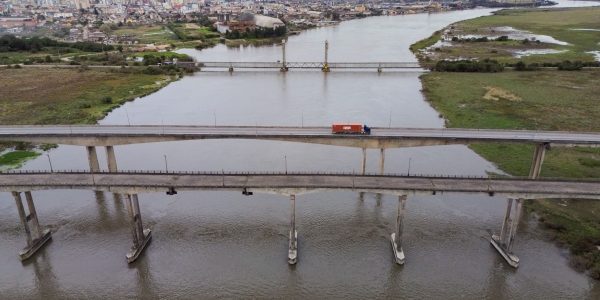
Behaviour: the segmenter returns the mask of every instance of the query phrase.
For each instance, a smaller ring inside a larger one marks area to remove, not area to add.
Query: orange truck
[[[332,133],[335,134],[366,134],[366,135],[370,134],[370,129],[367,125],[358,123],[336,123],[332,124]]]

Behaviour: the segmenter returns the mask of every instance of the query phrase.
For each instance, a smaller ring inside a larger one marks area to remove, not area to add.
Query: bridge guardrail
[[[303,171],[284,172],[268,171],[195,171],[184,170],[182,171],[176,170],[169,171],[161,170],[121,170],[114,172],[103,170],[92,172],[88,170],[7,170],[0,171],[0,175],[16,175],[39,174],[91,174],[137,175],[196,175],[219,176],[227,175],[228,176],[346,176],[350,177],[354,176],[367,177],[404,177],[440,179],[449,178],[447,179],[504,180],[542,181],[575,182],[599,182],[600,178],[588,178],[582,179],[568,178],[546,177],[535,179],[519,176],[488,176],[466,175],[424,174],[392,173],[378,174],[380,173],[366,173],[363,175],[356,172],[325,172],[319,171],[315,172]]]

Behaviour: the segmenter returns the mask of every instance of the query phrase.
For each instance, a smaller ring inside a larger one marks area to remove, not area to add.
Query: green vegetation
[[[600,70],[584,70],[577,72],[555,71],[541,71],[489,73],[447,73],[433,72],[422,75],[423,91],[429,101],[446,119],[447,127],[474,128],[531,129],[573,131],[600,131],[600,86],[598,82]],[[560,203],[556,201],[527,201],[528,208],[536,211],[543,225],[551,231],[558,242],[566,244],[571,249],[573,266],[579,270],[588,270],[591,276],[600,280],[600,253],[595,246],[600,244],[600,203],[580,200],[567,200]],[[541,174],[542,177],[600,178],[600,148],[575,147],[573,148],[554,148],[547,152]],[[519,176],[528,176],[533,150],[532,145],[506,144],[472,144],[471,148],[509,174]]]
[[[0,65],[6,64],[33,63],[53,63],[61,61],[55,56],[66,56],[100,52],[114,50],[113,46],[88,42],[66,43],[43,37],[20,38],[10,35],[0,36]]]
[[[536,63],[540,64],[551,62],[555,63],[567,60],[573,61],[594,62],[594,56],[587,52],[600,50],[598,42],[600,38],[600,24],[597,19],[600,14],[600,7],[592,8],[578,8],[518,9],[501,10],[490,16],[481,17],[456,23],[448,27],[444,32],[450,36],[454,36],[452,46],[435,48],[428,53],[421,51],[441,39],[443,34],[437,32],[429,38],[418,42],[411,46],[411,50],[417,54],[423,63],[430,60],[465,58],[491,59],[510,64],[522,60],[526,63]],[[562,45],[526,40],[497,39],[458,38],[458,36],[495,36],[506,33],[502,28],[507,26],[530,33],[550,36],[560,41],[569,43],[569,45]],[[536,50],[547,50],[548,48],[556,53],[526,55],[521,58],[515,56],[515,51]]]
[[[142,25],[138,26],[125,26],[119,27],[111,33],[121,37],[128,36],[138,41],[142,44],[170,44],[179,42],[179,40],[175,34],[169,29],[165,26],[159,25]]]
[[[252,30],[240,31],[236,30],[230,31],[225,32],[225,38],[230,39],[260,39],[269,38],[282,37],[286,35],[287,31],[286,26],[281,26],[274,29],[268,28],[262,28],[258,27]]]
[[[412,52],[416,52],[420,50],[422,50],[433,45],[442,38],[442,32],[443,31],[439,30],[435,32],[430,36],[431,37],[419,41],[411,45],[410,44],[410,49]]]
[[[39,153],[34,151],[21,150],[17,150],[0,155],[0,166],[18,167],[24,162],[28,160],[36,157],[40,155]]]
[[[443,60],[437,62],[433,69],[433,70],[441,72],[478,72],[489,73],[502,72],[505,67],[494,60],[485,59],[482,61],[460,60],[456,61],[447,61]]]
[[[218,32],[214,31],[210,27],[202,26],[192,23],[172,23],[168,27],[181,41],[200,40],[206,40],[220,37],[220,34]]]
[[[122,71],[118,69],[112,71],[93,69],[24,68],[20,69],[0,69],[0,111],[0,124],[92,124],[112,110],[125,102],[158,90],[177,77],[162,74],[156,75],[149,75],[128,69]],[[110,97],[112,101],[106,101],[105,97]]]

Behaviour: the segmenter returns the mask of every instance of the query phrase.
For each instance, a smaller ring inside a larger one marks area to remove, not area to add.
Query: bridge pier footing
[[[126,202],[129,215],[131,222],[131,228],[133,240],[133,244],[129,252],[126,254],[127,262],[130,263],[134,262],[138,258],[145,248],[151,239],[151,229],[144,229],[141,216],[138,198],[137,194],[127,194]]]
[[[297,238],[298,236],[295,225],[295,195],[290,195],[291,211],[291,219],[289,235],[288,259],[289,265],[294,265],[297,263],[298,249],[298,245]]]
[[[391,234],[391,239],[392,249],[394,254],[395,262],[400,265],[403,265],[405,261],[405,256],[402,247],[403,225],[403,220],[405,211],[405,207],[407,196],[402,194],[399,198],[398,208],[397,215],[397,219],[396,226],[397,224],[396,232]]]
[[[22,201],[21,194],[20,192],[11,192],[15,200],[21,223],[23,225],[26,235],[28,245],[19,252],[19,257],[21,261],[23,261],[31,257],[51,239],[51,231],[48,229],[42,229],[38,220],[31,192],[27,191],[25,195],[28,208],[30,214],[26,214]]]
[[[86,149],[87,149],[88,159],[90,170],[92,172],[98,172],[100,169],[97,153],[96,148],[95,146],[87,146]]]
[[[519,258],[512,253],[512,246],[513,246],[519,221],[521,216],[522,211],[523,199],[514,199],[509,198],[507,201],[507,207],[501,231],[500,235],[492,235],[490,242],[494,247],[507,262],[511,266],[515,268],[519,267]],[[514,219],[511,215],[514,209]]]

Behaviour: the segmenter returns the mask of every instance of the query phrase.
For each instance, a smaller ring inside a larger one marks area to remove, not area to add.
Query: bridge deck
[[[253,173],[201,173],[179,172],[168,173],[160,172],[107,172],[91,173],[83,172],[18,172],[0,173],[0,191],[25,191],[51,189],[84,189],[108,191],[122,193],[164,192],[173,187],[178,190],[242,190],[283,193],[299,193],[314,190],[346,190],[402,194],[467,193],[494,195],[531,199],[540,198],[577,198],[600,199],[600,181],[581,181],[550,179],[542,180],[531,180],[520,178],[508,178],[436,177],[385,175],[323,174],[313,173],[291,174],[279,173],[275,174]]]
[[[600,146],[600,133],[586,133],[546,131],[507,130],[444,129],[410,128],[372,128],[371,135],[333,134],[330,127],[276,127],[254,126],[162,126],[158,125],[136,126],[111,126],[101,125],[79,126],[0,126],[0,141],[19,141],[39,143],[49,143],[91,146],[128,144],[180,140],[207,139],[249,139],[280,140],[310,143],[318,143],[361,147],[350,143],[374,141],[381,142],[410,141],[417,145],[456,144],[466,144],[476,142],[548,143],[555,145],[575,145]]]
[[[422,69],[418,62],[332,62],[327,64],[330,69],[375,69],[379,68],[384,69],[404,69],[408,68],[415,69]],[[282,62],[198,62],[196,66],[210,68],[228,68],[233,67],[234,69],[239,68],[266,68],[264,69],[274,68],[278,69],[283,66]],[[289,68],[312,69],[320,69],[324,67],[324,62],[286,62],[286,67]]]

